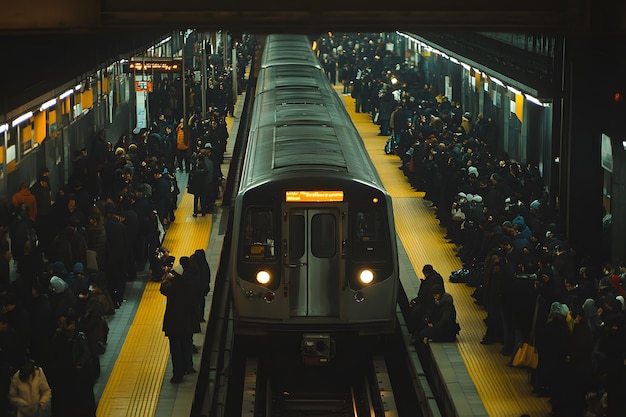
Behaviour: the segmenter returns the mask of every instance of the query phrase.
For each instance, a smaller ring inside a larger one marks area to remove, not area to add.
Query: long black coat
[[[171,278],[167,278],[161,283],[160,292],[167,297],[167,302],[164,316],[162,329],[167,337],[174,338],[178,338],[191,337],[193,334],[201,331],[199,318],[194,303],[189,301],[195,299],[194,290],[191,282],[185,277],[174,273]]]

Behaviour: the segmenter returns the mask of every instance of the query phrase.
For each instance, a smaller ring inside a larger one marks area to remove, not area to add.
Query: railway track
[[[287,369],[288,375],[283,372],[276,372],[277,368],[285,369],[280,365],[269,370],[257,357],[247,357],[244,374],[245,381],[243,394],[241,415],[284,417],[355,417],[393,416],[397,414],[391,384],[383,357],[374,357],[365,369],[353,369],[350,375],[346,375],[346,369],[338,370],[332,367],[303,369],[299,372]]]

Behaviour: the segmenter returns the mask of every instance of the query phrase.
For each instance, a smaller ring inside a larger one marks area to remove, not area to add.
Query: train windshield
[[[249,208],[246,214],[245,219],[243,242],[244,248],[244,258],[252,260],[270,259],[275,257],[275,229],[274,214],[272,210],[267,208]]]
[[[383,213],[378,209],[369,209],[365,210],[356,210],[353,216],[352,228],[353,254],[355,260],[384,260],[388,255],[388,246],[386,243],[386,236],[383,220]]]

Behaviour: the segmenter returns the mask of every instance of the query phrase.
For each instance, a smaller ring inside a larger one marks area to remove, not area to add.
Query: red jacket
[[[37,204],[36,197],[31,193],[30,189],[26,188],[25,189],[21,189],[14,194],[11,201],[14,208],[17,208],[20,203],[24,203],[28,204],[29,208],[29,218],[33,221],[35,221],[37,217]]]

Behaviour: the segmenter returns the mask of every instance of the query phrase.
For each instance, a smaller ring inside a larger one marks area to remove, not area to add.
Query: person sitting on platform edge
[[[452,342],[456,340],[456,335],[460,332],[460,327],[456,320],[456,310],[454,304],[452,295],[444,291],[443,286],[439,285],[434,285],[431,291],[435,306],[428,318],[426,327],[419,332],[419,338],[426,345],[429,341],[438,342]]]
[[[432,296],[432,288],[436,285],[444,286],[444,281],[442,276],[429,263],[423,266],[422,271],[424,278],[420,280],[420,284],[417,295],[409,304],[411,309],[409,323],[409,332],[417,334],[426,326],[427,319],[435,306],[435,302]]]

